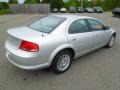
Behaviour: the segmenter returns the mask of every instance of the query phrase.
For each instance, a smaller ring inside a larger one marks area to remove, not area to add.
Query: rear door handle
[[[72,40],[75,41],[77,39],[73,38]]]
[[[71,38],[71,41],[75,41],[77,39],[75,38]]]

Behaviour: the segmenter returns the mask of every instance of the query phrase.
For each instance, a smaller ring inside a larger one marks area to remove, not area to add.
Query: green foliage
[[[0,10],[6,9],[10,8],[9,7],[8,3],[4,2],[0,2]]]
[[[109,11],[116,7],[120,7],[120,0],[104,0],[103,7],[105,11]]]
[[[51,7],[52,8],[59,8],[59,9],[64,6],[63,0],[52,0],[50,1]]]
[[[103,7],[103,1],[101,0],[97,0],[95,4],[95,6],[99,6]]]
[[[7,14],[10,12],[9,9],[9,7],[8,3],[4,2],[0,2],[0,15]]]
[[[79,8],[81,6],[81,2],[77,0],[76,0],[76,4]]]
[[[112,3],[113,7],[112,5],[113,8],[118,7],[120,7],[120,0],[112,0]]]
[[[113,8],[112,4],[113,6],[112,0],[104,0],[104,10],[108,11],[107,10],[109,11],[110,10]]]
[[[4,10],[0,10],[0,15],[9,14],[10,12],[10,10],[8,9],[2,9]]]
[[[91,7],[98,6],[102,7],[105,11],[109,11],[116,7],[120,7],[120,0],[97,0],[96,2],[84,0],[84,5],[82,6],[87,7]]]
[[[77,0],[69,0],[68,2],[63,5],[68,9],[70,8],[68,7],[74,6],[72,7],[76,7],[80,6],[80,2]]]
[[[72,6],[77,7],[77,4],[75,0],[71,0],[68,2],[69,6]]]
[[[26,4],[39,4],[40,2],[40,0],[26,0],[25,3]]]
[[[86,7],[93,7],[94,6],[92,1],[84,0],[83,5],[84,9]]]
[[[18,0],[9,0],[9,4],[18,4]]]
[[[51,0],[43,0],[42,4],[43,3],[44,3],[47,4],[45,3],[50,3]]]

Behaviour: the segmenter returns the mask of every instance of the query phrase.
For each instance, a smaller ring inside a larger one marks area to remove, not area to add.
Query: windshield
[[[119,8],[114,9],[120,11],[120,8]]]
[[[43,18],[35,22],[28,26],[31,28],[38,31],[46,33],[50,33],[59,25],[67,18],[61,17],[53,16],[50,16]]]

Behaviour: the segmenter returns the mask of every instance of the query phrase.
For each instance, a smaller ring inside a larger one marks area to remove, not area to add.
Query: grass
[[[10,12],[10,10],[8,9],[2,9],[4,10],[0,10],[0,15],[3,15],[11,13]]]

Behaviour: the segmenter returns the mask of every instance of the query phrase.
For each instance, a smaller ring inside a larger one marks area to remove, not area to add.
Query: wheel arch
[[[51,54],[49,58],[49,67],[57,54],[64,50],[67,50],[71,52],[73,56],[73,59],[76,54],[75,50],[76,52],[76,50],[74,46],[72,45],[67,44],[60,46],[54,50]]]
[[[116,32],[113,32],[112,35],[114,35],[116,38]]]

